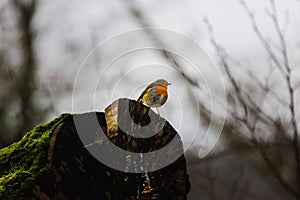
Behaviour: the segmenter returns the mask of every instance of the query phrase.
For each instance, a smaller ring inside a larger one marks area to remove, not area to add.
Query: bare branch
[[[280,47],[280,52],[283,59],[283,65],[276,56],[272,49],[270,45],[267,41],[258,27],[257,23],[254,16],[253,12],[251,12],[248,6],[245,1],[241,1],[241,5],[242,4],[250,19],[252,23],[253,28],[257,36],[261,42],[271,58],[274,62],[282,74],[285,79],[287,86],[289,97],[289,108],[291,115],[291,121],[293,129],[293,142],[297,167],[296,171],[298,182],[298,190],[300,190],[300,155],[299,151],[298,132],[295,107],[296,107],[294,98],[294,91],[291,80],[291,67],[289,63],[287,45],[284,36],[284,31],[280,27],[276,5],[274,0],[269,0],[271,7],[267,12],[269,16],[273,22],[275,28],[275,32],[279,39]]]
[[[178,59],[166,50],[164,50],[160,52],[164,58],[172,64],[171,66],[173,66],[189,83],[194,86],[198,88],[199,86],[198,82],[194,79],[185,73],[184,69],[182,67],[179,63]],[[135,18],[142,27],[151,27],[151,24],[148,23],[143,14],[132,2],[128,1],[126,3],[130,12]],[[153,42],[159,46],[163,47],[163,41],[161,41],[159,37],[149,29],[145,29],[146,34],[151,38]]]
[[[274,0],[270,0],[272,12],[273,12],[272,17],[273,22],[276,29],[276,31],[277,35],[278,35],[282,50],[281,52],[284,60],[284,65],[287,72],[286,81],[288,88],[289,93],[290,105],[289,106],[292,120],[293,132],[293,137],[294,137],[293,141],[295,152],[295,154],[297,165],[298,187],[298,190],[300,190],[300,156],[298,138],[298,129],[296,120],[295,99],[294,91],[291,80],[291,67],[289,63],[287,46],[285,40],[284,35],[280,27],[278,17],[276,5]]]
[[[282,66],[281,62],[280,61],[276,56],[267,40],[265,38],[262,33],[258,27],[254,14],[250,9],[244,0],[242,0],[241,3],[242,7],[243,6],[251,21],[253,29],[255,32],[260,41],[263,45],[270,57],[275,64],[276,66],[283,76],[286,76],[286,72]]]

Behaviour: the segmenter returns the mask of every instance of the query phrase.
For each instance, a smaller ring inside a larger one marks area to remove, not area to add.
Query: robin
[[[159,113],[157,107],[159,107],[163,105],[166,101],[168,97],[168,94],[167,89],[168,85],[171,85],[171,83],[169,83],[165,80],[163,79],[159,79],[154,82],[148,85],[145,89],[141,94],[138,99],[138,101],[143,103],[149,106],[150,107],[155,107],[159,115]]]

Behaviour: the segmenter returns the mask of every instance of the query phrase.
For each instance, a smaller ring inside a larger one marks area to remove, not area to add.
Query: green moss
[[[53,174],[54,170],[52,166],[47,160],[47,152],[49,144],[50,138],[49,136],[51,132],[52,127],[56,125],[64,119],[70,116],[70,114],[64,114],[47,123],[43,124],[36,127],[32,130],[25,134],[25,135],[20,141],[16,142],[9,146],[0,150],[0,199],[15,199],[18,194],[29,192],[28,191],[38,178]]]

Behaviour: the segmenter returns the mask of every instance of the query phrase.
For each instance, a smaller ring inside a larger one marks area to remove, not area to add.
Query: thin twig
[[[286,72],[282,66],[281,62],[279,60],[276,56],[271,47],[268,41],[267,41],[258,27],[254,14],[250,9],[244,0],[242,0],[241,3],[242,7],[243,6],[251,21],[253,29],[260,41],[263,45],[270,57],[276,65],[279,71],[285,76],[286,76]]]
[[[296,164],[297,168],[296,167],[297,173],[297,177],[298,177],[297,181],[298,187],[298,191],[300,191],[300,155],[299,151],[298,134],[298,129],[296,119],[296,107],[294,99],[295,99],[294,91],[291,80],[291,67],[289,63],[288,55],[288,51],[284,35],[280,27],[278,19],[278,15],[276,5],[274,0],[270,0],[272,12],[271,17],[274,24],[276,30],[276,34],[278,35],[281,47],[281,51],[283,58],[284,62],[284,66],[287,72],[286,77],[286,82],[288,87],[290,103],[289,109],[290,107],[291,118],[293,130],[293,142],[296,160]]]

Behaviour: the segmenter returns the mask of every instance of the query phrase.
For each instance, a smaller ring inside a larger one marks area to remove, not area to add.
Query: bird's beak
[[[169,85],[173,85],[170,83],[166,84]]]

